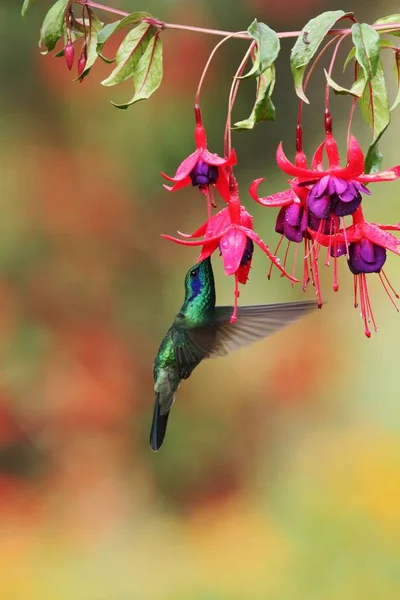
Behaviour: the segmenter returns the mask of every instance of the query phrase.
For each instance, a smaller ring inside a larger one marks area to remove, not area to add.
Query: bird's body
[[[317,304],[310,301],[239,307],[236,322],[231,324],[232,307],[216,307],[215,286],[210,257],[190,269],[185,277],[185,300],[173,323],[160,344],[153,367],[155,403],[150,439],[151,448],[156,452],[160,449],[164,439],[170,410],[177,390],[182,379],[187,379],[202,359],[225,355],[233,350],[265,337],[316,308]]]

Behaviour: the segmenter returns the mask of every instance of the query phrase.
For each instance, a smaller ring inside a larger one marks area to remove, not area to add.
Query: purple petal
[[[286,221],[285,220],[284,229],[284,233],[287,239],[291,241],[296,243],[301,242],[303,238],[303,234],[300,230],[298,226],[296,227],[295,227],[291,225]]]
[[[346,249],[346,244],[342,243],[337,243],[336,246],[332,245],[330,252],[330,253],[332,257],[337,257],[337,258],[346,254],[347,250]]]
[[[290,225],[294,227],[298,227],[300,225],[300,221],[302,209],[301,204],[293,202],[293,203],[288,206],[286,210],[285,219],[286,222]]]
[[[332,176],[331,178],[334,188],[331,193],[335,192],[339,195],[343,193],[347,188],[348,190],[348,184],[349,182],[341,178],[336,177]]]
[[[356,181],[353,182],[355,188],[360,192],[365,194],[367,195],[371,195],[372,192],[364,185],[360,182]]]
[[[323,196],[325,193],[329,185],[330,181],[330,175],[326,175],[323,177],[314,185],[313,190],[315,190],[315,194],[318,198]]]
[[[302,217],[301,216],[300,227],[300,231],[303,233],[307,231],[308,223],[308,217],[307,210],[303,208]]]
[[[248,264],[252,259],[253,254],[254,250],[254,245],[253,241],[249,238],[247,238],[246,243],[246,244],[240,264],[240,266],[247,266]]]
[[[343,202],[338,198],[333,210],[335,215],[339,217],[347,216],[353,214],[361,203],[361,194],[359,197],[353,198],[353,200],[349,202]]]
[[[318,231],[323,234],[325,235],[329,235],[330,233],[330,219],[322,219],[318,218],[311,214],[309,216],[308,223],[309,227],[314,231]]]
[[[342,193],[338,195],[340,200],[343,202],[350,202],[359,194],[354,194],[351,190],[347,190]]]
[[[200,159],[199,159],[192,171],[190,172],[190,176],[192,180],[192,186],[204,185],[208,185],[216,182],[218,178],[218,168],[212,165],[209,165]]]
[[[349,246],[349,257],[348,264],[352,273],[356,275],[362,273],[379,273],[381,270],[386,260],[386,249],[382,247],[372,243],[369,240],[363,239],[359,242],[351,243]]]
[[[286,207],[282,207],[279,211],[277,218],[275,227],[275,231],[280,234],[284,234],[284,227],[285,217]]]
[[[320,198],[315,195],[314,191],[316,186],[310,190],[307,199],[307,205],[310,212],[316,217],[320,219],[324,219],[328,218],[331,208],[331,201],[329,196],[324,196]]]

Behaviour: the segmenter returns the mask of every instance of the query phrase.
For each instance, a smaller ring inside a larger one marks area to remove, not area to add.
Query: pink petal
[[[317,179],[323,176],[324,172],[322,171],[313,170],[297,167],[290,162],[287,158],[283,151],[282,142],[278,147],[276,155],[276,159],[277,163],[281,170],[288,174],[288,175],[310,179]]]
[[[207,228],[208,222],[205,222],[196,230],[191,234],[186,234],[179,231],[178,232],[179,235],[185,238],[196,238],[201,236],[205,234]]]
[[[359,225],[353,225],[346,228],[346,236],[341,228],[338,233],[332,235],[326,234],[307,228],[307,230],[313,240],[325,247],[331,247],[335,242],[338,244],[346,244],[353,242],[359,241],[363,236],[362,231]]]
[[[181,180],[176,182],[173,186],[168,186],[164,184],[163,185],[164,188],[168,191],[175,191],[183,188],[191,184],[191,179],[188,175],[187,177]],[[169,178],[169,177],[162,173],[161,173],[165,178],[170,180],[171,181],[176,181],[172,178]]]
[[[221,210],[221,211],[211,218],[207,225],[205,236],[202,240],[182,240],[166,234],[161,234],[161,237],[182,245],[191,246],[198,246],[214,242],[219,243],[221,237],[230,225],[228,208]],[[204,223],[194,234],[204,227]]]
[[[378,225],[370,223],[365,222],[362,227],[365,238],[372,242],[393,252],[398,255],[400,255],[400,240],[393,235],[381,229]]]
[[[295,157],[295,166],[302,168],[307,168],[307,159],[305,154],[304,151],[297,151]]]
[[[242,205],[240,208],[240,225],[248,228],[253,229],[253,218]]]
[[[227,161],[227,165],[232,166],[236,165],[237,163],[237,158],[236,153],[234,149],[232,149],[228,157]]]
[[[195,152],[188,156],[179,166],[176,172],[174,177],[172,178],[162,173],[163,177],[170,181],[178,182],[188,177],[190,173],[193,169],[197,163],[200,156],[200,150],[195,150]]]
[[[250,186],[249,191],[250,196],[258,203],[264,206],[271,207],[279,207],[284,206],[289,204],[295,200],[296,196],[292,189],[290,189],[270,195],[265,197],[259,197],[257,192],[260,184],[266,178],[260,178],[255,180],[254,180]]]
[[[218,247],[218,242],[215,242],[211,244],[204,244],[199,256],[198,262],[200,262],[211,255]]]
[[[348,179],[356,178],[363,173],[365,167],[364,162],[364,156],[361,148],[356,138],[351,135],[349,141],[347,152],[347,160],[348,164],[346,168],[348,171]]]
[[[226,229],[231,225],[230,213],[228,208],[224,208],[214,215],[207,224],[207,228],[206,232],[205,239],[209,239],[216,236],[221,236]]]
[[[181,245],[190,246],[200,246],[204,244],[204,240],[198,240],[194,241],[190,240],[184,240],[165,234],[160,234],[163,239],[166,239],[174,242]]]
[[[245,233],[240,229],[234,226],[221,237],[220,246],[224,267],[226,275],[230,275],[236,273],[240,265],[246,245],[247,239]]]
[[[340,159],[339,155],[336,141],[334,137],[331,133],[327,133],[325,141],[325,149],[327,156],[328,160],[328,164],[330,168],[334,168],[338,167],[340,163]]]
[[[400,223],[396,225],[389,224],[387,225],[379,224],[378,226],[383,230],[396,231],[400,231]]]
[[[215,186],[223,199],[227,202],[229,202],[230,194],[229,182],[228,177],[226,171],[224,167],[218,167],[218,178]]]
[[[324,171],[323,158],[323,152],[325,144],[324,140],[317,148],[313,156],[312,163],[312,168],[313,170]]]
[[[363,174],[358,176],[357,180],[364,183],[372,182],[389,181],[397,180],[400,176],[400,165],[395,166],[390,169],[376,173],[370,174]]]
[[[200,150],[199,149],[200,154],[200,158],[206,163],[210,165],[217,166],[224,166],[228,164],[228,159],[224,158],[221,157],[214,153],[209,152],[209,150],[205,148]]]

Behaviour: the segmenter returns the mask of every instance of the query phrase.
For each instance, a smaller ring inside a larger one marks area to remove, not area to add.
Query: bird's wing
[[[207,357],[212,358],[219,356],[224,356],[234,350],[266,337],[308,314],[317,307],[317,303],[313,301],[302,301],[298,302],[284,303],[238,307],[236,323],[230,324],[233,307],[215,307],[215,318],[216,334],[214,343]]]
[[[213,348],[216,334],[216,330],[215,326],[203,326],[205,327],[186,328],[176,327],[172,333],[173,337],[175,358],[177,363],[177,371],[182,379],[187,379],[195,368],[210,352]]]

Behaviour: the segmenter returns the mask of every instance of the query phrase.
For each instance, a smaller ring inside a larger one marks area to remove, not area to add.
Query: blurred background
[[[353,308],[352,279],[345,263],[340,265],[340,292],[332,293],[332,269],[321,268],[327,306],[312,317],[267,340],[226,358],[203,363],[180,389],[164,447],[156,456],[147,445],[153,407],[152,363],[160,341],[182,302],[184,273],[197,259],[197,251],[161,240],[160,232],[191,231],[205,220],[205,202],[192,187],[171,195],[162,189],[161,170],[172,175],[180,161],[193,150],[193,98],[201,70],[217,38],[174,31],[164,31],[165,77],[156,95],[125,112],[114,109],[109,101],[130,98],[130,84],[113,88],[99,86],[111,69],[100,61],[82,85],[72,82],[63,60],[40,56],[37,46],[41,21],[51,2],[40,0],[22,24],[19,0],[2,0],[0,8],[0,175],[0,596],[5,600],[365,600],[398,598],[400,589],[400,408],[398,386],[399,317],[386,297],[377,276],[367,277],[380,333],[366,340],[359,312]],[[146,10],[166,21],[232,30],[245,29],[255,16],[277,30],[300,29],[312,16],[329,9],[353,10],[360,21],[372,22],[399,9],[396,2],[298,0],[227,2],[109,0],[125,11]],[[286,177],[275,167],[274,154],[280,139],[292,158],[297,107],[287,58],[294,40],[286,40],[277,66],[276,121],[233,136],[239,160],[237,171],[243,201],[255,217],[255,229],[272,248],[279,240],[273,229],[277,211],[260,208],[247,195],[248,186],[255,177],[267,176],[263,194],[286,188]],[[203,88],[202,107],[211,150],[221,153],[229,84],[247,45],[239,40],[226,44],[216,57]],[[240,291],[242,304],[304,298],[304,294],[274,273],[270,283],[265,277],[270,264],[256,248],[249,284]],[[400,221],[398,182],[373,187],[373,195],[363,201],[368,218],[382,223]],[[305,144],[310,155],[323,136],[323,78],[317,73],[308,91],[311,104],[304,112]],[[398,138],[399,112],[381,142],[385,167],[400,162]],[[333,99],[335,132],[343,151],[349,99]],[[233,285],[214,255],[218,303],[232,303]],[[254,82],[247,81],[240,90],[234,120],[246,119],[252,106]],[[389,255],[385,269],[395,288],[400,289],[400,260]],[[370,134],[357,118],[353,129],[366,149]],[[395,94],[392,64],[387,62],[390,94]],[[111,42],[105,51],[110,57],[117,46]],[[345,82],[338,64],[335,79]]]

